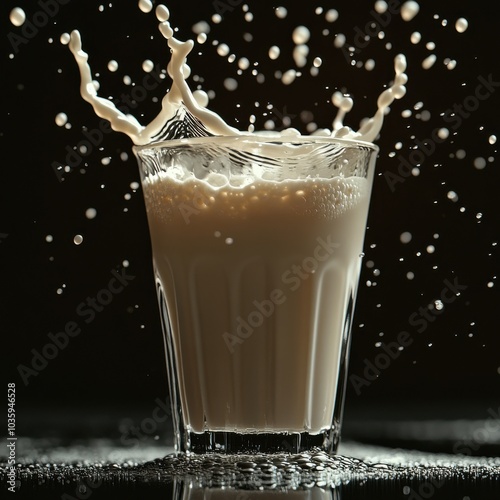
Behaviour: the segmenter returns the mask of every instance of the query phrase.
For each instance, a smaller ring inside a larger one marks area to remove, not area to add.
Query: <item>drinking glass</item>
[[[351,325],[359,276],[372,182],[378,148],[370,143],[321,137],[238,136],[230,137],[204,137],[168,141],[134,148],[139,164],[152,245],[154,270],[163,329],[176,450],[188,452],[250,453],[295,452],[318,448],[334,454],[338,445],[347,372]]]

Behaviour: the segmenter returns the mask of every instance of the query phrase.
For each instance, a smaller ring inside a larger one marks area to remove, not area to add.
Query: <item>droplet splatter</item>
[[[403,20],[408,22],[412,20],[418,13],[420,9],[419,5],[416,1],[410,0],[404,3],[401,7],[400,13]]]
[[[16,7],[10,11],[9,19],[14,26],[19,27],[23,25],[26,19],[26,15],[23,9],[19,7]]]
[[[476,169],[481,170],[485,168],[486,166],[486,162],[485,158],[481,157],[477,157],[476,159],[475,157],[473,164]]]
[[[403,232],[402,234],[401,232],[400,239],[401,243],[405,244],[409,243],[412,239],[412,234],[409,232]]]
[[[61,112],[56,115],[55,120],[56,125],[60,127],[64,126],[67,123],[68,119],[67,115],[65,113]]]
[[[85,213],[86,218],[90,219],[94,219],[96,217],[97,213],[96,209],[94,208],[88,208]]]
[[[458,18],[455,24],[455,28],[458,33],[463,33],[467,30],[468,26],[468,21],[464,18]]]

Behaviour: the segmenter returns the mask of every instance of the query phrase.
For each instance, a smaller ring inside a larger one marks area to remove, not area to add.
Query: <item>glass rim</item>
[[[350,139],[316,135],[309,135],[285,136],[269,134],[262,134],[242,134],[234,135],[193,137],[155,142],[143,145],[134,145],[132,148],[134,153],[161,148],[166,148],[177,147],[183,145],[202,145],[207,143],[214,144],[220,143],[223,144],[230,142],[233,147],[236,142],[243,142],[256,144],[261,143],[303,144],[324,143],[336,144],[347,147],[361,146],[369,149],[376,154],[380,151],[379,146],[373,143],[356,139]]]

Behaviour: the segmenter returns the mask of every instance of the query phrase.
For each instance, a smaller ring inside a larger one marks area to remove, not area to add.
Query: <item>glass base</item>
[[[332,429],[318,434],[302,433],[277,433],[245,434],[233,432],[209,432],[199,433],[185,432],[185,438],[184,449],[189,452],[196,453],[246,454],[253,453],[299,453],[315,449],[324,451],[331,454],[335,453],[339,442],[339,433]]]

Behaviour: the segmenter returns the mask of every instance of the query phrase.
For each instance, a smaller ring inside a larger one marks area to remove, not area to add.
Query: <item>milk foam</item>
[[[192,208],[196,211],[210,212],[214,217],[244,218],[249,211],[279,211],[280,207],[286,212],[314,215],[317,219],[331,220],[336,219],[355,207],[368,197],[370,188],[369,181],[361,177],[356,177],[325,179],[290,179],[286,181],[265,180],[249,176],[232,176],[230,180],[222,174],[211,173],[203,180],[197,179],[192,173],[187,179],[182,169],[171,168],[167,173],[162,173],[144,180],[144,189],[149,209],[165,222],[183,212],[178,207]]]

